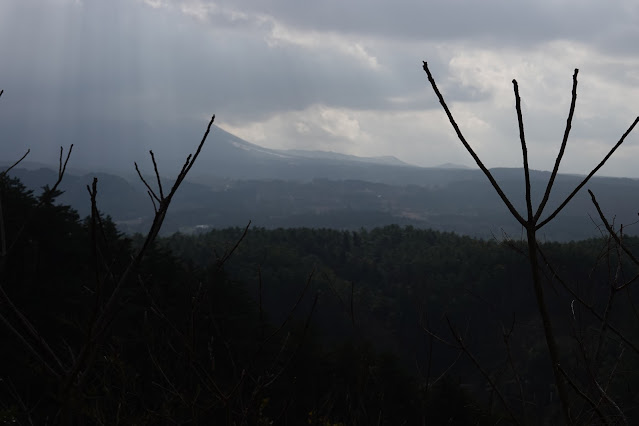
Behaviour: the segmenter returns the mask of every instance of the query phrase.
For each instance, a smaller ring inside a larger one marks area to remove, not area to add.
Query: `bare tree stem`
[[[639,117],[637,117],[615,145],[611,149],[601,162],[595,167],[561,204],[554,212],[541,222],[536,225],[536,229],[538,230],[555,218],[580,190],[590,179],[607,161],[617,149],[624,142],[626,138],[632,131],[639,121]]]
[[[572,99],[562,142],[559,152],[557,156],[553,170],[548,182],[543,198],[534,217],[534,221],[537,222],[543,211],[549,198],[553,186],[555,181],[562,158],[564,154],[571,128],[577,97],[577,81],[578,69],[575,69],[573,76]]]
[[[479,157],[474,151],[463,135],[438,88],[434,79],[428,67],[427,62],[423,62],[423,68],[426,73],[435,93],[459,139],[473,158],[480,169],[481,169],[497,192],[500,197],[511,213],[519,223],[525,226],[525,221],[521,215],[517,211],[498,184],[490,172],[485,166]]]

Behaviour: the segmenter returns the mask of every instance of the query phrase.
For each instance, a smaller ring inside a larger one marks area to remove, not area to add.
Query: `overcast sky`
[[[33,161],[54,157],[60,143],[75,143],[80,156],[90,163],[135,158],[149,148],[189,153],[214,112],[219,126],[246,140],[266,147],[327,150],[363,156],[391,155],[415,165],[432,166],[447,162],[474,165],[450,126],[422,70],[422,61],[427,61],[464,134],[489,166],[519,167],[521,158],[511,79],[519,81],[531,168],[551,170],[567,118],[574,68],[580,68],[577,106],[572,133],[561,172],[586,173],[615,143],[639,113],[639,3],[635,0],[514,1],[508,0],[318,0],[314,1],[240,0],[0,0],[0,87],[6,91],[0,100],[0,154],[5,161],[31,147]],[[639,133],[634,133],[600,175],[639,177]],[[154,145],[178,140],[170,149]]]

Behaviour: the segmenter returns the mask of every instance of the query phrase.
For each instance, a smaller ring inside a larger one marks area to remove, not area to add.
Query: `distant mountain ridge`
[[[353,161],[374,164],[400,166],[413,166],[400,160],[393,156],[363,157],[352,155],[339,153],[331,151],[301,150],[281,150],[280,152],[294,156],[309,159],[321,159],[341,161]]]
[[[318,227],[356,230],[392,224],[408,225],[486,238],[501,237],[502,233],[518,239],[521,234],[521,226],[512,218],[492,187],[478,170],[457,170],[457,174],[442,168],[438,185],[395,185],[358,180],[315,179],[308,182],[285,180],[217,180],[207,185],[186,180],[175,197],[164,227],[164,233],[201,231],[211,227],[245,226],[250,219],[254,226],[270,228],[281,227]],[[98,206],[101,211],[112,216],[124,232],[144,232],[149,225],[153,210],[142,183],[102,173],[98,176]],[[614,215],[616,224],[623,223],[625,234],[639,234],[638,226],[634,224],[638,206],[631,194],[639,194],[639,181],[634,179],[594,178],[587,187],[594,191],[607,215]],[[554,221],[539,232],[542,239],[563,241],[584,239],[600,235],[598,216],[586,192],[582,190]],[[64,192],[58,202],[73,206],[84,218],[91,210],[86,188],[96,174],[76,175],[68,172],[60,187]],[[493,169],[495,177],[520,213],[525,209],[521,169]],[[10,173],[38,193],[41,187],[55,181],[58,173],[50,169],[31,170],[16,168]],[[544,218],[578,184],[580,177],[559,175]],[[531,173],[534,200],[539,200],[548,176],[547,172]],[[435,177],[437,169],[428,169],[428,176]]]
[[[334,152],[296,149],[282,150],[267,148],[248,142],[216,126],[211,133],[210,139],[207,143],[207,148],[202,154],[193,172],[192,178],[201,183],[205,183],[212,178],[247,179],[277,179],[307,181],[317,178],[350,179],[357,179],[377,181],[385,181],[385,177],[380,177],[377,170],[373,174],[369,166],[384,167],[384,176],[392,176],[398,173],[403,174],[410,170],[419,170],[419,167],[410,165],[392,156],[372,157],[362,157]]]
[[[435,166],[435,168],[444,169],[470,169],[470,167],[453,163],[445,163],[437,166]]]
[[[225,179],[275,179],[292,180],[309,182],[316,178],[341,179],[351,179],[393,184],[437,185],[451,180],[441,170],[447,170],[455,176],[459,170],[473,171],[473,169],[449,163],[433,168],[413,166],[392,156],[364,157],[328,151],[292,149],[288,150],[271,149],[244,140],[214,125],[204,148],[190,175],[190,179],[198,183],[207,184],[214,180]],[[120,164],[102,164],[97,167],[86,166],[82,160],[74,162],[75,158],[73,154],[68,169],[76,174],[84,174],[94,170],[129,177],[135,176],[132,165],[133,159]],[[157,131],[153,133],[154,141],[140,141],[150,146],[157,146],[156,153],[161,165],[170,164],[166,169],[180,167],[185,153],[162,153],[162,146],[175,145],[167,134]],[[28,156],[26,161],[21,164],[22,168],[33,169],[46,167],[57,168],[56,158],[52,158],[50,164],[30,162]],[[144,169],[146,159],[137,157],[138,164]],[[0,161],[0,167],[7,167],[12,163]]]
[[[266,148],[242,139],[216,126],[214,130],[217,135],[213,136],[214,143],[221,144],[229,144],[246,152],[259,155],[272,156],[271,158],[277,158],[293,160],[299,159],[318,160],[341,161],[351,161],[375,164],[380,164],[402,166],[410,166],[409,164],[402,161],[393,156],[366,157],[362,157],[330,151],[294,149],[278,149]]]
[[[221,129],[215,129],[205,149],[175,198],[167,217],[165,232],[189,231],[211,227],[243,226],[251,219],[255,226],[272,227],[304,226],[355,229],[393,224],[410,225],[488,238],[505,233],[512,236],[521,235],[521,227],[511,216],[481,171],[450,164],[429,168],[407,165],[394,158],[364,158],[329,152],[294,150],[274,150],[247,142]],[[615,223],[623,223],[626,234],[639,234],[639,225],[633,226],[639,206],[635,196],[639,191],[639,179],[594,177],[551,224],[540,231],[543,239],[564,241],[599,236],[598,217],[586,191],[592,188],[606,214],[615,215]],[[98,173],[98,208],[111,216],[128,232],[144,231],[153,210],[144,187],[132,171],[123,178],[117,173]],[[90,205],[85,188],[96,174],[74,168],[73,155],[68,172],[60,188],[65,191],[58,201],[73,206],[83,216],[89,214]],[[492,173],[519,212],[525,211],[523,170],[518,168],[493,168]],[[25,162],[14,169],[11,174],[20,178],[28,187],[37,191],[57,178],[57,164],[51,167]],[[552,211],[580,182],[583,176],[559,174],[543,217]],[[533,202],[537,203],[543,194],[550,172],[530,170]],[[148,174],[154,169],[147,164],[141,169]]]

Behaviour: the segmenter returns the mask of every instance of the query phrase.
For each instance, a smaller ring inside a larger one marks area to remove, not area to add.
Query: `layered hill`
[[[248,142],[220,129],[215,129],[205,150],[175,199],[166,221],[165,232],[195,232],[213,227],[244,226],[250,219],[256,227],[317,227],[351,229],[397,224],[437,229],[486,238],[509,236],[519,239],[522,229],[511,216],[480,170],[447,165],[433,169],[411,166],[392,157],[358,157],[330,152],[268,149]],[[555,220],[541,231],[546,240],[576,240],[600,235],[599,220],[585,188],[595,193],[609,218],[624,224],[626,233],[639,235],[639,226],[632,224],[637,220],[639,181],[634,179],[595,177]],[[58,201],[74,206],[83,216],[89,214],[90,208],[86,187],[96,175],[99,179],[98,200],[100,209],[113,217],[124,231],[144,231],[153,211],[144,187],[132,173],[122,177],[112,173],[90,173],[80,169],[70,169],[61,187],[65,192]],[[502,168],[491,171],[520,212],[525,211],[523,170]],[[37,189],[56,180],[57,174],[52,168],[42,164],[24,163],[11,172],[30,188]],[[584,177],[559,174],[545,214],[552,212]],[[532,197],[537,203],[542,197],[550,172],[531,171]]]

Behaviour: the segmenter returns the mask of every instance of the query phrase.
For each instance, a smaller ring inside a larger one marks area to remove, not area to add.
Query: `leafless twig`
[[[166,197],[159,198],[144,179],[136,163],[136,169],[141,179],[148,189],[160,203],[157,210],[150,228],[142,245],[138,252],[123,272],[109,298],[90,330],[86,342],[77,358],[75,363],[66,376],[64,388],[68,390],[73,386],[82,387],[95,361],[96,350],[103,340],[109,327],[113,320],[116,312],[116,306],[119,302],[122,289],[129,280],[130,275],[137,269],[148,249],[152,245],[160,230],[173,197],[197,158],[214,122],[215,116],[212,116],[205,133],[194,154],[188,156],[169,193]],[[159,181],[159,173],[156,169],[156,175]]]
[[[561,146],[543,197],[535,213],[533,213],[528,158],[518,84],[516,80],[512,80],[515,97],[515,107],[517,115],[525,178],[525,195],[527,215],[527,220],[517,211],[494,178],[464,137],[438,88],[426,62],[423,62],[423,68],[434,91],[460,141],[485,175],[512,215],[523,227],[526,231],[528,251],[528,257],[537,304],[542,323],[548,351],[551,361],[565,424],[572,424],[570,409],[568,390],[566,386],[566,379],[559,369],[559,350],[541,280],[538,256],[538,248],[537,231],[556,217],[577,193],[606,162],[624,141],[639,121],[638,116],[619,140],[602,160],[563,201],[547,218],[542,221],[540,219],[549,197],[563,156],[572,124],[577,94],[577,82],[578,68],[573,75],[572,99]]]
[[[28,149],[22,157],[6,169],[0,173],[0,178],[4,177],[5,176],[15,167],[19,164],[27,157],[30,152],[30,149]]]
[[[446,320],[450,330],[462,351],[471,361],[489,384],[492,390],[496,393],[502,404],[515,424],[520,424],[517,418],[514,414],[509,404],[492,378],[477,359],[467,347],[460,333],[455,329],[447,316],[446,315]]]

